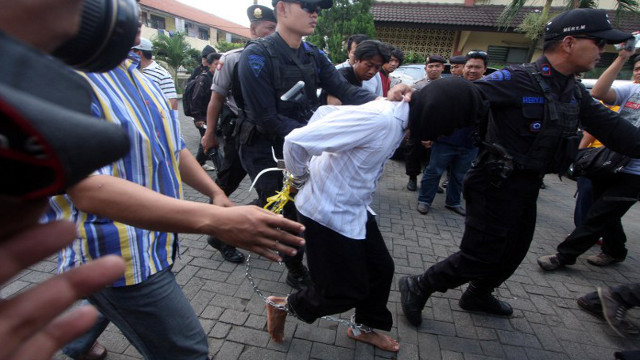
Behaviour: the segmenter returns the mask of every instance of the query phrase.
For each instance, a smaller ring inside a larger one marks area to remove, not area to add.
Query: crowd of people
[[[549,272],[575,263],[576,258],[601,239],[601,254],[587,258],[588,263],[601,267],[624,261],[627,253],[621,218],[640,197],[640,151],[640,56],[633,58],[633,50],[623,48],[589,94],[576,75],[594,68],[606,44],[621,44],[633,36],[614,29],[603,10],[575,9],[558,14],[545,28],[543,54],[534,63],[510,66],[483,77],[490,59],[485,51],[475,50],[448,59],[437,53],[425,58],[425,77],[410,85],[396,82],[392,74],[405,60],[401,49],[357,33],[346,39],[348,59],[335,67],[322,50],[302,39],[314,32],[319,11],[332,7],[332,0],[272,0],[273,9],[256,4],[247,9],[252,39],[244,48],[220,54],[208,45],[202,52],[202,64],[193,73],[183,100],[202,138],[196,157],[186,147],[177,118],[177,96],[171,75],[153,60],[153,42],[140,37],[141,20],[128,56],[107,72],[72,72],[56,61],[49,71],[64,84],[75,84],[74,103],[61,102],[91,129],[95,122],[129,141],[127,149],[89,159],[67,151],[55,155],[83,169],[73,182],[44,189],[34,200],[1,195],[0,254],[15,259],[2,275],[5,281],[23,268],[58,250],[58,276],[0,305],[0,318],[11,326],[0,329],[4,345],[0,359],[49,357],[59,348],[72,359],[105,359],[108,350],[96,341],[109,323],[113,323],[145,359],[209,359],[207,334],[171,271],[179,250],[179,233],[203,234],[228,262],[241,263],[246,257],[237,247],[287,265],[286,283],[296,290],[288,296],[268,296],[266,305],[267,329],[273,342],[283,342],[287,315],[311,324],[321,317],[355,310],[346,336],[393,353],[402,345],[387,334],[395,321],[387,307],[395,265],[369,206],[385,164],[402,142],[406,145],[407,190],[418,191],[417,212],[428,215],[436,195],[446,186],[445,208],[466,219],[460,250],[420,273],[398,279],[403,316],[414,326],[422,324],[422,311],[431,295],[469,283],[458,303],[463,310],[511,316],[513,307],[492,293],[514,273],[530,249],[536,222],[536,202],[544,174],[564,172],[578,150],[596,142],[632,158],[618,173],[581,180],[576,229],[557,247],[558,253],[538,258],[539,267]],[[77,32],[81,1],[39,0],[30,5],[0,0],[5,9],[0,17],[0,46],[18,48],[28,54],[48,52]],[[640,305],[640,284],[603,287],[576,300],[580,308],[605,320],[621,336],[640,332],[626,317],[627,309]],[[0,110],[8,120],[38,123],[38,117],[16,105],[1,87]],[[235,205],[229,198],[247,174],[256,185],[255,205]],[[278,214],[262,209],[285,183],[295,198]],[[612,83],[628,59],[633,59],[634,84],[614,89]],[[26,7],[42,16],[44,27],[24,27],[19,20]],[[210,199],[208,204],[183,199],[183,182]],[[33,91],[56,114],[57,95]],[[89,305],[58,317],[66,307],[79,298]],[[216,179],[210,177],[208,159],[215,163]],[[617,114],[590,97],[619,108]],[[441,76],[448,61],[452,76]],[[222,147],[222,158],[210,158]],[[284,171],[263,172],[279,165]],[[56,141],[44,131],[43,141]],[[53,115],[51,123],[65,121]],[[446,183],[439,182],[446,171]]]

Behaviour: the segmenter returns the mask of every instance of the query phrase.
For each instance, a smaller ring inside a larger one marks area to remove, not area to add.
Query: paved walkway
[[[623,339],[616,336],[605,323],[581,311],[574,302],[576,298],[600,285],[640,281],[639,260],[640,214],[636,206],[624,217],[624,225],[629,241],[629,256],[625,262],[609,268],[597,268],[587,264],[585,257],[598,252],[595,248],[579,259],[576,266],[553,273],[543,273],[536,263],[537,256],[554,252],[555,245],[571,231],[575,184],[572,180],[559,181],[556,176],[548,176],[545,181],[548,187],[540,193],[536,233],[530,252],[515,274],[498,291],[498,296],[514,306],[514,316],[510,318],[495,317],[462,311],[456,303],[463,288],[432,296],[423,312],[424,321],[420,328],[413,328],[402,316],[395,280],[388,305],[394,315],[394,327],[390,334],[400,340],[401,351],[396,355],[347,339],[345,327],[334,322],[320,321],[310,325],[289,317],[286,328],[286,341],[282,344],[273,344],[265,330],[266,316],[263,302],[255,293],[244,276],[245,266],[224,262],[218,252],[209,247],[201,235],[181,235],[181,254],[174,268],[177,278],[209,337],[211,355],[220,360],[235,359],[467,359],[612,359],[615,350],[638,348],[638,339]],[[379,226],[395,261],[396,279],[403,275],[420,273],[427,267],[457,251],[463,229],[463,218],[445,209],[442,195],[438,195],[430,213],[425,216],[416,212],[417,194],[404,190],[405,180],[403,162],[389,161],[371,207],[378,213]],[[256,258],[253,274],[260,288],[268,294],[287,294],[290,289],[284,283],[286,273],[283,266]],[[24,272],[0,290],[4,298],[51,277],[55,270],[55,257]],[[139,355],[114,326],[109,326],[99,340],[109,349],[108,359],[140,359]],[[194,153],[197,148],[198,135],[190,120],[182,119],[183,131],[189,147]],[[231,198],[238,203],[249,203],[255,196],[247,192],[248,184],[247,179]],[[205,202],[205,198],[186,188],[186,199]],[[68,359],[58,354],[55,359]],[[629,315],[636,320],[636,312]],[[351,313],[341,315],[347,319]]]

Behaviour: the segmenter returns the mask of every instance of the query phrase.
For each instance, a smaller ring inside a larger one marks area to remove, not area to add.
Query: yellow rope
[[[294,202],[295,200],[290,196],[290,192],[292,184],[293,176],[289,174],[285,178],[283,182],[283,187],[281,191],[276,192],[276,195],[267,198],[267,204],[263,207],[265,209],[278,214],[281,214],[286,204],[290,201]]]

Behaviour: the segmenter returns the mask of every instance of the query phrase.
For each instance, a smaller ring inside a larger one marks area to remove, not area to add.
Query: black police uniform
[[[549,166],[558,163],[554,159],[576,144],[564,141],[576,134],[579,119],[584,128],[613,150],[640,158],[640,131],[594,100],[581,84],[576,85],[575,76],[564,76],[551,67],[544,55],[533,64],[539,75],[548,86],[548,96],[554,100],[559,121],[556,127],[561,141],[552,146],[543,144],[542,135],[545,127],[552,128],[545,113],[550,107],[541,87],[526,66],[509,67],[475,82],[482,94],[490,103],[494,120],[489,121],[486,139],[501,145],[513,158],[513,170],[507,177],[508,169],[494,167],[496,157],[486,146],[482,147],[478,160],[467,174],[463,186],[467,209],[466,227],[459,251],[433,266],[416,280],[426,292],[437,291],[444,292],[468,282],[477,294],[488,294],[510,277],[525,257],[533,237],[536,218],[536,202],[543,174],[557,171]],[[545,135],[547,139],[554,137]]]
[[[293,129],[304,126],[319,103],[315,89],[321,87],[340,99],[345,104],[361,104],[376,99],[375,95],[368,91],[351,85],[340,75],[327,57],[313,45],[303,41],[299,49],[291,49],[277,32],[267,37],[250,43],[241,56],[238,71],[245,106],[246,118],[240,133],[240,154],[243,165],[253,180],[261,170],[276,166],[271,151],[272,146],[277,158],[282,158],[283,139]],[[262,205],[266,204],[266,198],[275,194],[282,186],[282,174],[278,172],[270,172],[260,177],[256,186]],[[305,96],[298,102],[280,100],[281,96],[300,80],[305,81]],[[277,70],[273,70],[275,65],[279,66]]]
[[[262,170],[278,165],[273,159],[272,148],[277,158],[282,159],[282,149],[284,138],[291,130],[305,125],[319,103],[316,90],[321,87],[340,99],[345,104],[361,104],[375,99],[376,95],[364,89],[353,86],[347,82],[325,55],[313,45],[303,41],[298,49],[291,49],[277,32],[267,37],[250,42],[243,52],[238,65],[238,76],[243,97],[246,119],[241,123],[239,137],[241,163],[253,181]],[[283,186],[283,177],[281,171],[272,171],[261,175],[255,186],[259,196],[259,206],[265,206],[268,197],[275,195]],[[300,80],[305,81],[304,96],[296,101],[282,101],[281,97]],[[304,252],[299,250],[295,257],[284,256],[284,261],[291,273],[294,269],[295,263],[300,263]],[[284,210],[284,217],[295,220],[297,216],[293,203],[288,203]]]

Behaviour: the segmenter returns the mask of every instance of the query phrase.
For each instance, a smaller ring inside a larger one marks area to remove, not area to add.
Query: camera
[[[81,24],[78,33],[55,50],[53,55],[72,67],[85,72],[104,72],[113,69],[125,58],[133,45],[138,31],[139,21],[139,9],[136,0],[85,0],[82,7]]]
[[[633,35],[634,37],[628,40],[626,43],[622,44],[615,44],[614,46],[617,51],[624,49],[628,51],[634,51],[634,49],[640,48],[640,33],[634,33]]]

